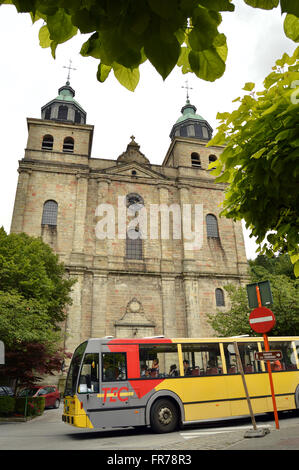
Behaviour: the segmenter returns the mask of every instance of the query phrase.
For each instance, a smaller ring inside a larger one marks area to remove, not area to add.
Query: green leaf
[[[298,17],[299,17],[299,2],[292,0],[280,0],[281,10],[282,13],[287,13],[292,14]]]
[[[299,261],[297,261],[294,265],[294,273],[296,277],[299,277]]]
[[[93,32],[97,29],[99,25],[99,21],[97,17],[93,13],[93,11],[86,9],[88,8],[83,8],[74,12],[71,17],[73,24],[78,27],[81,33],[88,33]]]
[[[243,90],[248,91],[252,91],[255,86],[256,85],[252,82],[247,82],[243,88]]]
[[[52,40],[59,44],[64,42],[76,35],[78,30],[77,27],[73,26],[71,16],[65,13],[65,11],[61,8],[52,16],[48,17],[47,25],[49,30],[51,40]]]
[[[150,7],[156,14],[165,19],[171,18],[172,17],[175,10],[178,10],[179,5],[178,4],[178,0],[147,0]]]
[[[230,117],[230,113],[226,112],[220,113],[219,111],[216,116],[216,119],[221,120],[225,120]]]
[[[81,56],[87,57],[91,56],[95,58],[100,59],[102,58],[101,51],[101,41],[100,41],[98,33],[94,33],[82,46],[80,52]]]
[[[285,19],[284,22],[284,30],[287,37],[291,39],[295,42],[299,42],[299,18],[291,14],[287,14]]]
[[[255,8],[257,8],[269,10],[277,7],[279,3],[279,0],[244,0],[246,4]]]
[[[220,176],[216,178],[216,183],[226,183],[230,182],[231,178],[231,173],[228,171],[224,171],[224,173]],[[212,174],[215,175],[216,175],[216,171],[213,171]]]
[[[298,261],[299,261],[299,255],[297,252],[296,254],[292,254],[290,255],[290,259],[293,265],[294,264]]]
[[[271,107],[270,105],[262,114],[264,116],[268,115],[269,114],[270,114],[276,110],[278,106],[278,102],[274,103]]]
[[[51,41],[51,46],[50,44],[51,49],[51,53],[53,58],[55,59],[56,57],[56,51],[58,44],[57,42],[53,41]]]
[[[98,81],[100,82],[104,82],[107,78],[110,72],[112,67],[104,64],[102,63],[100,63],[98,67],[97,76]]]
[[[234,11],[235,7],[230,1],[231,0],[199,0],[198,3],[206,8],[210,10],[219,11]]]
[[[144,48],[145,53],[148,58],[152,64],[156,69],[164,80],[167,77],[177,63],[180,55],[180,44],[174,36],[171,42],[167,42],[161,41],[161,38],[157,35],[153,35],[146,40]]]
[[[271,72],[265,79],[264,81],[264,85],[266,89],[268,89],[275,83],[279,80],[279,78],[281,75],[275,72]]]
[[[278,134],[275,139],[276,142],[283,140],[289,139],[293,134],[293,130],[291,129],[287,129],[278,133]]]
[[[215,19],[213,14],[203,8],[197,8],[194,12],[192,19],[193,24],[193,28],[189,34],[188,39],[190,46],[194,51],[201,51],[210,48],[213,44],[213,42],[216,37],[219,34],[217,29],[218,23],[217,19]]]
[[[212,47],[212,48],[199,52],[190,51],[189,56],[189,62],[192,70],[198,77],[208,81],[214,81],[222,76],[225,70],[225,63],[217,52],[216,48]]]
[[[47,25],[45,25],[41,27],[39,31],[39,37],[40,45],[42,48],[46,48],[50,47],[51,43],[50,34]]]
[[[251,158],[258,159],[262,156],[267,149],[265,148],[263,148],[253,154],[251,157]]]
[[[192,72],[192,70],[190,66],[188,57],[189,55],[190,49],[186,47],[181,47],[181,50],[179,58],[177,62],[177,66],[182,67],[182,72],[183,74],[187,73]]]
[[[134,91],[138,83],[140,78],[139,70],[140,69],[136,68],[132,70],[125,67],[119,64],[115,63],[114,62],[113,67],[114,75],[119,82],[130,91]]]
[[[34,2],[31,0],[15,0],[11,2],[3,2],[6,3],[13,3],[15,6],[18,12],[29,12],[33,10],[34,8]]]

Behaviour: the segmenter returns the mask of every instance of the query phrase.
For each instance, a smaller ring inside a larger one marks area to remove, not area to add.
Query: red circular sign
[[[253,330],[258,333],[266,333],[271,330],[274,326],[276,322],[274,315],[272,311],[265,307],[260,307],[256,308],[250,313],[249,320],[250,325]]]

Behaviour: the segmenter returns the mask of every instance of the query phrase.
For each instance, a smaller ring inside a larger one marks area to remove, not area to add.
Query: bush
[[[2,396],[4,397],[0,397],[0,416],[7,416],[13,414],[13,413],[15,409],[15,404],[16,400],[15,397],[7,396]]]
[[[20,414],[26,416],[35,416],[40,415],[43,413],[45,406],[45,398],[43,397],[27,397],[27,410],[25,410],[26,402],[26,397],[17,397],[15,400],[15,412],[16,414]]]

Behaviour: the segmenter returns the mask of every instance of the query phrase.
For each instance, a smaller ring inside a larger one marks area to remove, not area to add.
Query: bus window
[[[177,344],[140,344],[139,347],[140,371],[141,377],[148,378],[154,378],[175,377],[179,376],[179,364],[177,348]]]
[[[94,393],[99,392],[99,357],[98,353],[87,353],[84,358],[80,374],[78,392],[81,393]]]
[[[211,375],[215,375],[222,374],[223,370],[220,351],[218,343],[195,343],[190,344],[189,343],[185,344],[182,344],[182,348],[184,363],[184,372],[186,376]]]
[[[87,344],[87,342],[85,342],[78,346],[78,347],[75,351],[72,358],[67,377],[65,389],[64,396],[73,396],[76,392],[76,390],[77,380],[81,364],[82,358],[84,354]]]
[[[113,352],[109,353],[102,353],[102,378],[103,382],[118,381],[127,379],[126,357],[126,353],[116,353]]]
[[[269,341],[270,350],[280,350],[282,353],[282,359],[274,364],[272,366],[272,370],[297,370],[297,363],[295,354],[293,346],[291,341]],[[297,341],[297,352],[298,354],[299,345]]]
[[[244,343],[238,342],[238,347],[243,368],[244,373],[256,373],[262,371],[260,361],[255,360],[255,352],[258,352],[258,347],[257,343],[253,342]],[[230,374],[239,373],[239,370],[235,353],[234,345],[230,344],[224,343],[224,352],[226,360],[227,369],[227,373]]]

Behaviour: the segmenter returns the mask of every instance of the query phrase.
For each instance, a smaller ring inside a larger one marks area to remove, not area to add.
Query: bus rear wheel
[[[151,409],[151,426],[154,432],[159,433],[165,433],[174,431],[178,426],[178,420],[179,420],[177,408],[171,400],[165,399],[158,399],[153,405]]]

